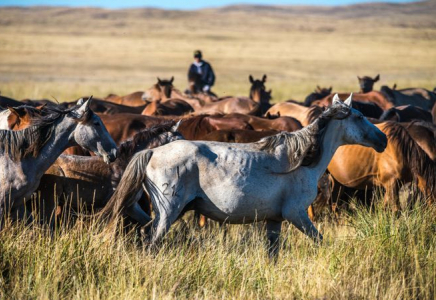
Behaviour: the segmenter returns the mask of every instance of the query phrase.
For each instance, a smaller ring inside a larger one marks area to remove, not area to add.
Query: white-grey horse
[[[115,218],[122,212],[136,218],[142,225],[150,221],[150,217],[141,212],[137,202],[143,187],[150,197],[155,215],[151,230],[151,242],[154,243],[166,233],[174,221],[186,210],[195,209],[207,217],[217,221],[240,224],[266,220],[267,234],[270,244],[270,255],[276,254],[282,221],[287,220],[315,241],[321,241],[322,237],[310,220],[306,211],[317,195],[317,183],[325,171],[333,155],[338,147],[349,144],[357,144],[373,148],[380,153],[387,147],[387,139],[384,133],[374,126],[358,111],[351,108],[351,95],[343,104],[336,95],[332,105],[317,119],[307,127],[292,133],[285,132],[248,144],[243,144],[197,141],[179,141],[154,149],[140,152],[130,162],[115,193],[101,214]]]
[[[89,107],[90,101],[83,103],[83,100],[79,100],[78,105],[72,109],[64,110],[53,108],[45,108],[46,115],[37,120],[35,125],[20,131],[0,130],[0,225],[4,213],[22,207],[24,203],[38,187],[41,177],[63,151],[67,148],[77,144],[88,150],[93,152],[102,157],[108,163],[116,158],[117,147],[98,116],[93,113]]]

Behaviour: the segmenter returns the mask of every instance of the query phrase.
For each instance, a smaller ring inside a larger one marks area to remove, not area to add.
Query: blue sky
[[[187,0],[183,1],[169,0],[148,0],[144,1],[136,0],[125,0],[121,1],[107,0],[38,0],[0,0],[0,6],[32,6],[36,5],[67,6],[92,6],[110,8],[150,7],[155,7],[169,9],[195,9],[209,7],[215,7],[233,4],[254,4],[277,5],[339,5],[352,4],[366,2],[376,2],[369,0]],[[412,2],[409,0],[380,0],[377,2],[390,2],[397,3]]]

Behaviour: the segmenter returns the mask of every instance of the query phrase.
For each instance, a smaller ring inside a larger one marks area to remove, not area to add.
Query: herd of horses
[[[75,215],[80,208],[114,224],[122,215],[154,244],[162,238],[174,222],[187,211],[194,209],[201,225],[209,218],[222,224],[266,221],[270,255],[276,255],[282,221],[287,220],[318,243],[323,239],[312,222],[325,208],[336,212],[347,203],[348,196],[364,190],[363,201],[378,199],[372,195],[378,187],[384,190],[384,204],[395,212],[402,210],[398,196],[402,187],[410,185],[431,205],[436,197],[436,92],[420,88],[399,89],[383,86],[378,92],[372,88],[379,77],[358,77],[360,92],[352,94],[346,93],[332,94],[332,88],[317,88],[302,102],[291,100],[271,105],[272,92],[266,89],[267,75],[255,80],[250,74],[249,97],[220,97],[197,90],[193,80],[185,93],[173,87],[174,79],[159,81],[147,90],[121,96],[111,94],[103,99],[84,97],[77,101],[58,103],[47,100],[15,100],[0,95],[0,226],[4,226],[6,219],[38,222],[50,225]]]

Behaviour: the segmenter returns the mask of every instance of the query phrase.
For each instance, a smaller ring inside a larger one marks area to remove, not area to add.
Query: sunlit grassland
[[[230,12],[226,14],[213,11],[168,13],[168,17],[132,11],[108,11],[93,9],[80,10],[55,8],[38,11],[0,10],[0,16],[3,21],[0,26],[0,89],[3,95],[19,99],[28,98],[56,98],[60,101],[70,100],[86,95],[92,94],[97,97],[103,97],[110,93],[123,94],[146,89],[156,81],[156,77],[167,78],[175,75],[175,85],[181,89],[186,87],[186,74],[194,49],[202,49],[206,59],[212,63],[217,76],[215,91],[220,95],[248,95],[248,74],[259,78],[264,74],[269,75],[267,87],[273,90],[273,101],[277,102],[289,99],[303,100],[316,86],[333,86],[334,91],[358,91],[356,75],[381,75],[381,81],[375,87],[397,83],[399,88],[417,86],[432,89],[436,84],[436,27],[423,25],[412,15],[379,17],[345,18],[326,15],[282,15],[263,13]]]
[[[221,229],[214,225],[202,230],[182,221],[175,225],[158,249],[140,245],[133,233],[115,236],[102,232],[96,223],[86,224],[80,222],[70,229],[61,229],[51,236],[41,229],[16,225],[7,228],[0,235],[0,298],[50,299],[63,298],[86,299],[159,299],[166,298],[189,299],[201,298],[220,299],[224,298],[241,299],[434,299],[436,276],[436,238],[435,207],[417,205],[397,218],[377,205],[371,209],[359,207],[349,215],[343,215],[341,225],[328,218],[318,221],[316,226],[324,233],[325,241],[318,247],[290,225],[285,222],[279,258],[276,263],[268,260],[263,227],[255,225],[232,225],[226,239]]]

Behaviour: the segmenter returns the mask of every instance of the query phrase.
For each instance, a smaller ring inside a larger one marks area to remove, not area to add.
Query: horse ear
[[[361,77],[357,76],[357,77],[360,82],[361,78]]]
[[[380,77],[379,73],[374,79],[373,81],[375,82],[379,81]]]
[[[82,97],[77,104],[81,106],[77,109],[76,110],[76,117],[80,119],[84,118],[89,112],[90,110],[90,106],[92,99],[93,96],[90,96],[86,102],[82,102],[84,101]],[[78,104],[80,102],[83,104]],[[80,100],[82,100],[81,102]]]
[[[270,112],[267,112],[265,116],[267,119],[271,119],[271,115]]]
[[[178,129],[183,120],[181,119],[173,126],[172,126],[170,131],[173,132],[177,132]]]
[[[328,90],[330,94],[332,91],[332,86],[331,85],[329,89]]]
[[[16,116],[20,117],[21,115],[16,109],[12,107],[8,107],[8,109],[11,113],[12,114],[16,115]]]
[[[267,76],[265,73],[262,78],[262,82],[265,83],[267,80]]]
[[[249,75],[249,80],[252,85],[254,83],[254,79],[253,79],[252,75]]]
[[[85,99],[81,98],[77,101],[77,105],[81,105],[79,106],[83,105],[84,101],[84,100]]]
[[[338,94],[335,94],[333,98],[332,103],[333,104],[340,102],[341,102],[340,98],[339,98]]]
[[[395,90],[396,90],[397,86],[397,84],[395,82],[392,89]]]
[[[174,80],[174,76],[172,76],[170,80],[171,85],[172,84]]]
[[[161,84],[161,79],[158,77],[157,76],[158,84]]]
[[[350,107],[351,107],[352,101],[352,97],[353,93],[351,93],[348,98],[343,102]]]

